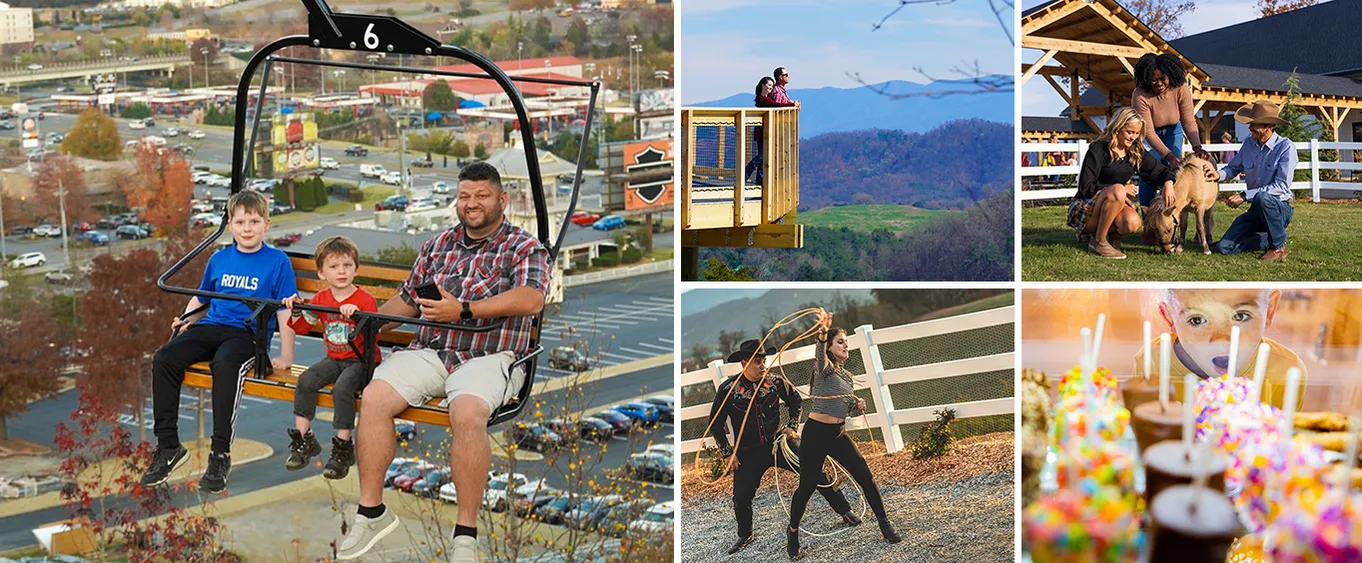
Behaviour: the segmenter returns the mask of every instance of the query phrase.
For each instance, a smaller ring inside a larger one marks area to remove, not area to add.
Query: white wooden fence
[[[1311,201],[1320,201],[1320,189],[1362,191],[1362,183],[1323,181],[1320,177],[1320,170],[1333,170],[1362,172],[1362,162],[1325,162],[1319,160],[1319,150],[1334,149],[1345,154],[1350,151],[1362,151],[1362,142],[1322,142],[1315,138],[1307,142],[1293,142],[1297,149],[1309,152],[1309,160],[1299,161],[1296,170],[1309,170],[1311,174],[1310,181],[1292,183],[1292,190],[1311,190]],[[1050,152],[1073,153],[1075,165],[1066,166],[1022,166],[1021,171],[1022,178],[1050,176],[1077,176],[1080,172],[1081,163],[1090,143],[1085,140],[1068,143],[1018,143],[1019,152],[1041,154]],[[1055,188],[1051,189],[1023,189],[1020,193],[1020,200],[1045,200],[1074,197],[1077,188]],[[1242,143],[1204,144],[1203,149],[1213,154],[1241,150]],[[1241,182],[1219,184],[1219,191],[1244,191],[1245,185]],[[1191,144],[1184,147],[1184,155],[1191,154]]]
[[[900,452],[904,445],[900,425],[925,422],[936,419],[933,412],[947,407],[955,410],[958,419],[1015,413],[1014,397],[896,409],[890,393],[890,385],[975,374],[983,372],[1015,369],[1014,352],[1009,352],[886,370],[880,356],[879,347],[890,343],[1014,323],[1014,305],[995,309],[887,328],[876,329],[869,325],[858,326],[848,339],[851,352],[860,354],[867,373],[856,378],[855,389],[871,389],[875,412],[864,417],[847,418],[847,430],[861,429],[863,419],[870,428],[880,427],[888,453]],[[722,381],[739,373],[741,364],[715,360],[707,368],[681,374],[680,387],[711,381],[716,389]],[[787,365],[813,359],[815,351],[812,345],[787,350],[783,355],[767,357],[768,367],[781,363]],[[680,409],[680,420],[707,420],[712,405],[708,402]],[[682,440],[682,453],[693,453],[714,442],[711,437]],[[799,388],[807,398],[809,387],[805,384]]]

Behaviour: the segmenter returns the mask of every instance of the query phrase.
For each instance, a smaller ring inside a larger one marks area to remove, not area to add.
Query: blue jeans
[[[1220,253],[1228,255],[1237,253],[1282,248],[1287,240],[1286,229],[1293,215],[1293,209],[1290,203],[1281,200],[1277,197],[1264,191],[1255,196],[1248,211],[1235,219],[1217,244]]]
[[[1170,126],[1160,127],[1155,129],[1156,134],[1159,138],[1169,149],[1172,156],[1181,157],[1184,143],[1184,131],[1180,122]],[[1140,205],[1146,207],[1150,205],[1157,191],[1162,186],[1153,186],[1140,179],[1138,196]],[[1146,142],[1146,150],[1151,150]]]
[[[761,185],[763,181],[764,171],[762,160],[763,156],[762,151],[764,146],[763,135],[763,126],[758,126],[754,128],[753,138],[755,139],[753,156],[746,165],[744,173],[744,180],[751,177],[754,171],[757,173],[755,185]]]

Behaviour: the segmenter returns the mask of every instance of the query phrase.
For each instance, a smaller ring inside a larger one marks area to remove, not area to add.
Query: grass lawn
[[[957,211],[930,210],[904,205],[848,205],[824,208],[804,213],[799,213],[798,219],[801,224],[836,229],[844,227],[860,231],[870,231],[881,228],[898,231],[912,230],[938,218],[961,213]]]
[[[1138,233],[1122,239],[1125,260],[1106,260],[1087,253],[1085,244],[1079,243],[1072,230],[1064,224],[1067,208],[1060,206],[1022,209],[1022,280],[1027,281],[1354,281],[1362,279],[1362,207],[1358,203],[1313,203],[1297,201],[1288,231],[1287,258],[1274,264],[1258,262],[1259,252],[1231,255],[1202,255],[1193,227],[1189,227],[1183,254],[1163,255],[1155,246],[1141,244]],[[1219,202],[1215,208],[1213,243],[1248,206],[1234,210]]]

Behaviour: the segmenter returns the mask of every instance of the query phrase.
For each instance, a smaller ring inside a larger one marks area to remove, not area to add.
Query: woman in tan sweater
[[[1191,142],[1195,155],[1209,160],[1210,156],[1202,148],[1190,88],[1186,81],[1186,70],[1180,58],[1170,53],[1157,55],[1150,53],[1140,58],[1135,66],[1136,87],[1132,94],[1131,105],[1145,125],[1145,144],[1167,166],[1176,169],[1181,162],[1184,140]],[[1158,187],[1141,181],[1138,194],[1140,206],[1147,208],[1154,197]]]

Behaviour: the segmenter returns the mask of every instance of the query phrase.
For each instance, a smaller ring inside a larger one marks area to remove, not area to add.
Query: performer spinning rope
[[[812,402],[811,413],[804,429],[802,449],[799,453],[800,484],[792,499],[787,537],[787,553],[792,558],[799,557],[799,525],[810,497],[823,483],[822,467],[829,456],[843,467],[859,486],[876,517],[883,537],[891,544],[901,541],[888,520],[881,496],[866,462],[844,430],[846,416],[865,411],[865,401],[854,396],[852,374],[843,367],[849,355],[846,333],[841,329],[832,327],[832,314],[820,311],[817,328],[818,340],[810,386]]]
[[[772,466],[792,472],[796,471],[788,459],[773,453],[778,438],[783,434],[787,439],[794,436],[800,419],[802,399],[797,389],[781,376],[767,373],[765,358],[772,352],[756,340],[747,340],[726,359],[728,363],[745,362],[742,373],[724,382],[718,387],[711,411],[707,434],[713,437],[726,461],[727,469],[734,472],[733,487],[734,512],[738,528],[738,540],[728,551],[729,555],[736,553],[752,542],[752,502],[763,475]],[[809,479],[847,525],[858,525],[862,521],[851,512],[851,507],[841,491],[832,487],[832,478],[817,469],[811,469]],[[715,422],[725,419],[732,427],[738,444],[730,446],[724,424]],[[788,421],[783,427],[780,422],[780,406],[783,401],[788,412]],[[817,464],[804,467],[822,468],[821,457]]]

